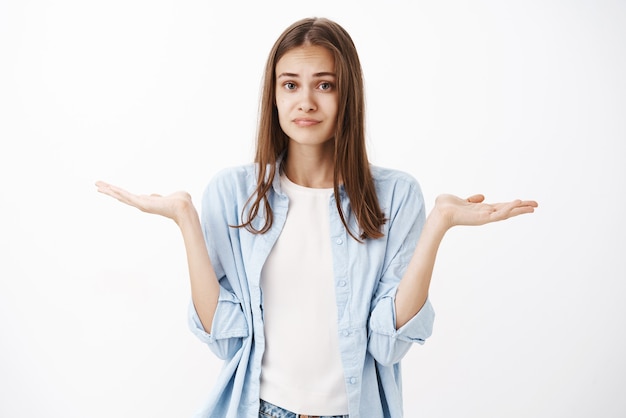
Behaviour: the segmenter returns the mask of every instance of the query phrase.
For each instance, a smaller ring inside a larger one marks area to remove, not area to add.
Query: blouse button
[[[343,243],[343,239],[341,238],[337,238],[336,240],[336,244],[338,245],[342,245]]]

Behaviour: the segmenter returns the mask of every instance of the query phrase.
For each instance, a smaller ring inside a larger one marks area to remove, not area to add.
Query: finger
[[[99,187],[98,191],[109,195],[113,197],[118,198],[128,192],[118,187],[114,186],[113,185],[104,183],[104,184]]]
[[[96,181],[95,185],[96,185],[99,191],[104,191],[116,189],[120,189],[110,184],[103,181]]]
[[[524,214],[533,213],[535,208],[532,206],[521,206],[523,207],[518,207],[511,210],[509,216],[509,217],[513,217]]]
[[[506,203],[507,205],[512,203],[516,203],[518,207],[519,206],[528,206],[537,207],[538,205],[538,203],[536,201],[532,200],[525,200],[517,199],[510,202]]]
[[[138,207],[139,203],[139,200],[137,196],[119,187],[103,182],[97,182],[98,187],[98,191],[102,193],[110,196],[114,198],[123,203]]]
[[[537,207],[538,207],[538,203],[535,201],[523,201],[518,199],[508,203],[500,204],[504,206],[502,206],[502,210],[511,210],[519,208],[528,208],[533,209]]]
[[[105,193],[111,188],[111,185],[110,184],[103,181],[96,181],[95,183],[98,192]]]
[[[522,201],[518,199],[505,204],[496,212],[494,214],[497,220],[502,220],[506,219],[520,215],[534,212],[534,208],[538,205],[533,201]]]
[[[483,202],[485,198],[484,195],[480,194],[475,194],[477,195],[473,195],[467,198],[467,201],[470,203],[479,203]]]
[[[523,206],[529,206],[534,208],[538,207],[538,202],[537,202],[533,200],[524,200],[526,201],[521,201],[520,205]]]

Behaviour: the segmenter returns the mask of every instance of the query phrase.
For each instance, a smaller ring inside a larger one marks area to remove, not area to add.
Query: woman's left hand
[[[459,225],[480,225],[503,220],[516,216],[533,212],[538,205],[537,201],[527,200],[516,200],[509,202],[497,203],[489,204],[484,202],[484,196],[479,194],[464,199],[448,194],[444,194],[437,197],[433,211],[441,216],[441,219],[447,228]]]

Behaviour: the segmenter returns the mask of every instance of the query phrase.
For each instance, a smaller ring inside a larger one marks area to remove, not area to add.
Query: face
[[[336,79],[333,55],[326,49],[319,46],[302,46],[291,50],[281,57],[276,66],[276,104],[278,111],[280,125],[282,129],[290,139],[290,146],[300,145],[305,146],[320,146],[329,144],[334,135],[338,108],[338,96],[336,88]]]

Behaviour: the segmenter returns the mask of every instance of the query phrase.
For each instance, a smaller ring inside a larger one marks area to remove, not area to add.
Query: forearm
[[[208,254],[198,215],[194,207],[191,204],[184,212],[184,216],[180,217],[177,221],[182,233],[187,257],[191,288],[192,300],[197,313],[204,328],[207,332],[210,332],[218,301],[219,291],[219,284]]]
[[[427,299],[438,248],[448,228],[445,223],[443,218],[438,211],[433,210],[426,220],[418,242],[406,271],[398,286],[395,299],[396,319],[396,329],[400,328],[419,312]]]

